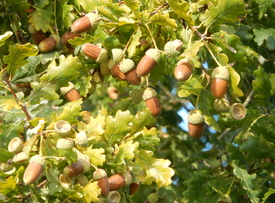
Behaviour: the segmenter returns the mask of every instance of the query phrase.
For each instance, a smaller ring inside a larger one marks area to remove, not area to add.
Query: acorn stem
[[[160,50],[158,48],[155,40],[150,29],[148,25],[148,24],[151,22],[145,24],[145,25],[148,31],[154,45],[155,49]]]
[[[203,42],[205,46],[208,50],[211,55],[217,64],[217,65],[221,67],[222,66],[217,59],[210,48],[207,43],[203,40],[202,42]]]

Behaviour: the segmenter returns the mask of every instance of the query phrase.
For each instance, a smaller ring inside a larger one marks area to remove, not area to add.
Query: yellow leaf
[[[85,202],[89,203],[91,202],[95,202],[99,201],[98,195],[99,197],[100,193],[100,189],[97,183],[97,181],[93,182],[91,182],[92,180],[88,182],[83,189],[83,197],[85,201]]]
[[[1,106],[3,110],[8,111],[15,108],[17,109],[21,109],[21,106],[14,100],[16,99],[7,99],[5,100],[3,99],[0,104],[0,106]]]
[[[90,158],[90,162],[95,166],[102,166],[106,159],[106,155],[105,157],[104,152],[105,150],[102,148],[100,148],[92,149],[92,146],[90,146],[85,152],[86,155]]]

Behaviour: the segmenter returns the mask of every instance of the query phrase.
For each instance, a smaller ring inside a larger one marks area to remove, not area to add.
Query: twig
[[[254,90],[251,90],[249,94],[243,104],[245,107],[247,106],[252,99],[255,92]]]
[[[154,11],[150,13],[150,16],[153,16],[155,14],[161,9],[167,6],[169,6],[169,4],[168,3],[164,3],[164,4],[160,6]]]

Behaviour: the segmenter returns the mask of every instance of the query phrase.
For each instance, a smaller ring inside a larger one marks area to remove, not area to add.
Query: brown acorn
[[[68,87],[64,87],[60,88],[60,90],[63,95],[65,95],[66,99],[70,102],[71,101],[75,101],[81,98],[80,94],[79,93],[74,87],[75,87],[73,83],[69,82],[69,86]]]
[[[185,59],[181,59],[177,64],[176,69],[175,67],[174,74],[175,78],[179,81],[185,81],[192,75],[193,71],[193,66],[189,61]]]
[[[110,187],[106,171],[102,169],[97,169],[93,174],[93,179],[98,182],[98,185],[101,189],[101,195],[106,197],[109,193],[110,191]]]
[[[24,10],[27,14],[32,14],[36,9],[31,6],[30,7]]]
[[[24,183],[27,185],[34,183],[40,176],[41,175],[46,164],[44,157],[40,155],[36,155],[31,158],[27,167],[24,173],[23,178]]]
[[[31,87],[30,83],[16,83],[16,86],[20,88],[31,88]]]
[[[126,77],[124,73],[122,73],[119,67],[119,65],[115,64],[113,59],[110,59],[108,62],[108,67],[111,72],[113,76],[121,80],[126,80]]]
[[[204,117],[201,112],[200,110],[191,110],[188,114],[188,119],[187,117],[188,123],[188,129],[190,136],[196,139],[200,138],[202,136],[204,128]]]
[[[38,45],[41,41],[47,38],[47,35],[41,30],[36,30],[34,24],[31,24],[28,29],[29,29],[29,31],[33,40],[34,40],[34,43]]]
[[[77,33],[82,33],[87,31],[93,27],[96,23],[100,19],[98,14],[93,13],[89,13],[84,16],[80,18],[75,21],[74,22],[71,27],[72,32]]]
[[[146,88],[142,96],[143,100],[146,102],[146,106],[148,107],[151,112],[151,115],[155,116],[159,116],[161,113],[161,105],[159,100],[157,96],[157,92],[152,88]]]
[[[72,32],[73,31],[69,30],[67,31],[63,34],[61,39],[62,43],[67,45],[68,44],[68,40],[73,39],[73,38],[81,36],[81,34]]]
[[[150,73],[157,63],[159,62],[160,58],[160,54],[159,50],[155,49],[148,49],[145,54],[141,59],[138,64],[136,69],[136,73],[140,76],[144,76]]]
[[[211,92],[214,97],[218,99],[222,98],[225,96],[228,86],[228,82],[230,75],[228,70],[226,67],[222,67],[222,66],[214,69],[211,76]]]
[[[69,177],[74,177],[81,174],[82,173],[83,173],[87,172],[90,168],[90,163],[85,159],[79,158],[81,159],[79,159],[75,162],[70,165],[71,166],[66,166],[63,171],[64,175],[68,176]]]
[[[86,55],[92,59],[97,60],[97,58],[98,58],[100,54],[102,49],[99,47],[91,43],[87,43],[83,45],[82,48],[83,51],[85,55]]]
[[[43,40],[39,43],[38,47],[41,52],[47,52],[51,51],[57,47],[59,45],[60,41],[60,37],[57,35],[50,35],[50,36]]]
[[[129,186],[129,195],[131,195],[135,194],[138,190],[140,186],[140,183],[131,183]]]
[[[139,85],[141,81],[141,77],[137,75],[136,71],[135,64],[131,59],[126,59],[122,60],[119,66],[120,71],[125,74],[126,78],[126,80],[130,83],[134,85]]]
[[[108,87],[107,92],[109,96],[112,100],[117,100],[119,96],[118,91],[116,87]]]
[[[123,172],[125,173],[121,173],[115,174],[109,177],[108,180],[110,187],[110,191],[118,190],[123,187],[130,184],[132,180],[132,176],[131,176],[130,172]]]

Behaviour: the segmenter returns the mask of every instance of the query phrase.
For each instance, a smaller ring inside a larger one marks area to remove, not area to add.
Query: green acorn
[[[17,153],[21,151],[23,147],[23,142],[20,138],[16,137],[15,137],[9,142],[8,147],[8,151],[15,153]]]
[[[74,177],[81,174],[82,173],[83,173],[87,172],[90,168],[91,164],[85,159],[80,158],[80,159],[76,160],[78,161],[73,163],[69,166],[65,167],[63,171],[64,175],[68,176],[69,177]]]
[[[182,46],[182,41],[178,39],[177,39],[173,41],[169,41],[165,44],[164,49],[165,54],[170,57],[174,57],[178,56],[181,52],[180,53]]]
[[[88,147],[89,143],[88,144],[88,139],[86,134],[85,131],[80,131],[82,132],[77,133],[75,139],[76,146],[77,145],[81,147]]]
[[[144,76],[150,73],[157,63],[159,62],[160,58],[160,54],[159,50],[155,49],[148,49],[145,54],[141,59],[138,64],[136,69],[136,73],[140,76]]]
[[[129,93],[129,95],[135,104],[138,104],[144,99],[142,98],[143,92],[144,91],[136,89],[132,89]]]
[[[41,52],[49,52],[56,48],[60,43],[60,37],[57,35],[50,35],[50,36],[46,38],[39,43],[38,47]]]
[[[221,112],[227,112],[229,110],[230,106],[228,100],[226,98],[223,98],[219,99],[215,99],[213,106],[216,111]]]
[[[211,76],[211,92],[214,97],[218,99],[224,97],[227,91],[228,86],[228,82],[230,75],[230,74],[227,68],[222,66],[214,69]]]
[[[87,31],[93,27],[95,27],[96,26],[98,21],[100,20],[100,16],[98,14],[94,13],[89,13],[84,16],[80,18],[75,21],[74,22],[71,27],[72,32],[77,33],[82,33]]]
[[[143,91],[143,95],[142,97],[145,102],[146,102],[146,106],[148,107],[151,112],[151,115],[155,116],[159,116],[161,113],[161,104],[157,96],[157,92],[152,88],[146,88],[144,92]]]
[[[108,63],[100,63],[100,70],[101,74],[105,77],[110,75],[111,73],[111,72],[108,67]]]
[[[27,162],[29,159],[29,155],[25,152],[20,152],[14,156],[12,160],[13,162],[18,164]]]
[[[23,178],[23,182],[27,185],[34,183],[40,176],[41,175],[46,164],[46,162],[43,156],[39,155],[34,155],[30,160],[28,165],[24,173]]]
[[[71,140],[63,138],[62,138],[58,139],[58,140],[56,144],[56,148],[59,149],[70,149],[74,147],[74,142]]]
[[[188,114],[187,121],[188,119],[188,129],[190,136],[196,139],[200,138],[202,136],[204,128],[204,117],[201,112],[200,110],[191,110]]]

